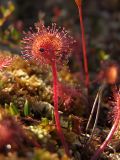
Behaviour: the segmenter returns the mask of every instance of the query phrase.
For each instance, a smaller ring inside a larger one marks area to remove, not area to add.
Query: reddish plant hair
[[[59,27],[58,29],[55,23],[54,22],[50,28],[50,26],[46,27],[45,26],[42,22],[39,22],[35,24],[36,33],[35,31],[34,34],[32,30],[30,27],[30,31],[27,33],[24,32],[25,37],[23,38],[22,43],[23,43],[22,50],[22,54],[25,58],[34,60],[39,64],[49,64],[51,65],[54,60],[55,60],[57,64],[63,64],[64,61],[67,60],[70,55],[72,46],[74,42],[73,38],[70,36],[68,31],[63,28]]]
[[[12,63],[13,58],[9,56],[0,55],[0,71],[4,68],[8,66]]]
[[[97,160],[102,152],[103,152],[106,147],[107,147],[108,143],[110,143],[111,140],[118,127],[120,120],[120,90],[118,91],[114,91],[113,95],[114,99],[113,103],[114,105],[113,114],[114,112],[114,121],[111,129],[108,135],[105,140],[100,147],[95,153],[91,159],[92,160]]]

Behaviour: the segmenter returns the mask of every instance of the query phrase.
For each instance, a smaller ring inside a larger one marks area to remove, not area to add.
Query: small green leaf
[[[4,82],[2,81],[0,81],[0,89],[3,88]]]
[[[13,3],[10,3],[9,6],[10,11],[13,12],[15,9],[15,7]]]
[[[110,58],[109,53],[108,55],[105,51],[101,50],[99,53],[99,56],[101,60],[108,60]]]
[[[71,132],[73,127],[72,124],[72,117],[73,116],[69,115],[68,124],[68,128]]]
[[[10,103],[9,111],[11,115],[18,115],[19,113],[18,108],[12,103]]]
[[[1,6],[0,9],[1,13],[4,15],[6,11],[6,8],[3,6]]]
[[[30,109],[29,105],[28,100],[26,100],[24,106],[24,115],[27,116],[30,114]]]
[[[49,120],[46,118],[41,118],[41,125],[44,126],[48,125],[49,124]]]
[[[14,28],[12,28],[11,32],[11,36],[14,40],[18,40],[20,36],[19,32]]]

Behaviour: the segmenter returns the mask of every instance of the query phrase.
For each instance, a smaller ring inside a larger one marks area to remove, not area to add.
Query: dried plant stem
[[[82,16],[83,18],[82,13],[82,4],[78,6],[79,14],[80,23],[82,38],[82,43],[83,57],[84,64],[85,78],[85,83],[88,90],[89,87],[89,79],[88,64],[87,58],[86,47],[85,35],[84,30],[83,20]]]
[[[98,100],[97,111],[94,124],[92,130],[91,135],[89,139],[89,143],[90,142],[92,138],[97,124],[100,110],[100,107],[102,95],[102,90],[99,94]]]
[[[88,122],[86,128],[86,133],[88,130],[89,126],[92,119],[95,108],[99,95],[99,92],[98,92],[95,98],[92,109],[90,115],[89,120],[88,118]]]
[[[103,152],[108,143],[109,143],[115,132],[116,131],[120,121],[120,94],[118,93],[117,101],[116,102],[116,106],[115,106],[117,110],[116,113],[117,111],[117,115],[116,115],[114,123],[107,137],[103,143],[100,147],[95,153],[91,159],[92,160],[97,160],[102,152]]]
[[[106,84],[105,83],[104,81],[103,83],[99,88],[98,92],[95,98],[92,109],[90,115],[86,128],[86,132],[87,132],[91,121],[93,116],[93,114],[95,110],[96,105],[98,102],[97,108],[97,112],[95,121],[92,131],[91,138],[92,136],[92,135],[94,132],[94,130],[96,126],[98,119],[99,114],[100,106],[101,101],[102,93]]]
[[[98,93],[98,98],[97,111],[94,124],[92,130],[91,135],[89,141],[90,142],[92,138],[97,124],[100,110],[101,100],[103,91],[106,84],[104,82],[100,87]]]
[[[54,113],[56,125],[57,131],[63,145],[66,153],[70,158],[70,155],[67,143],[66,142],[63,134],[62,129],[60,125],[60,119],[58,109],[58,80],[57,75],[56,62],[53,62],[52,66],[53,80],[53,90],[54,96],[53,94],[54,106]]]

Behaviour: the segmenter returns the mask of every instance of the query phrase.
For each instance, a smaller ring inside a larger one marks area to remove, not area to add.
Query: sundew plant
[[[23,39],[23,43],[24,45],[22,50],[23,50],[22,54],[25,58],[29,58],[34,60],[35,61],[40,65],[44,65],[47,64],[51,66],[53,77],[53,93],[54,109],[54,113],[56,124],[57,131],[64,147],[67,154],[68,155],[70,156],[68,147],[63,134],[60,124],[60,119],[58,111],[58,87],[57,68],[57,64],[62,65],[63,65],[64,61],[68,58],[70,53],[72,50],[72,46],[74,42],[73,38],[68,34],[68,31],[63,28],[58,28],[57,29],[56,24],[52,24],[52,27],[47,27],[47,28],[40,22],[35,25],[37,31],[34,33],[31,31],[28,32]]]
[[[0,160],[53,160],[120,160],[120,145],[119,141],[120,137],[120,65],[119,63],[120,59],[119,36],[120,4],[119,0],[93,0],[89,1],[85,0],[45,0],[47,1],[11,0],[8,1],[0,0]]]

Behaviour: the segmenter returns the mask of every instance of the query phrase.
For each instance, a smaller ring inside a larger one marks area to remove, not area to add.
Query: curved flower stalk
[[[36,24],[35,25],[36,32],[34,33],[33,34],[32,29],[27,33],[25,33],[25,37],[24,37],[22,42],[23,44],[22,54],[25,58],[34,60],[38,65],[50,65],[52,70],[53,78],[53,88],[54,96],[53,94],[54,106],[54,113],[57,130],[58,133],[62,143],[68,156],[70,156],[68,147],[63,134],[60,124],[60,120],[58,110],[58,84],[57,69],[57,65],[62,65],[68,58],[69,57],[72,50],[71,47],[73,45],[74,41],[73,39],[64,28],[58,28],[57,29],[56,24],[52,24],[52,27],[48,27],[46,28],[43,23],[40,22]]]
[[[114,122],[112,127],[107,137],[103,143],[100,147],[95,153],[91,159],[92,160],[97,160],[102,152],[103,152],[106,147],[107,147],[108,143],[110,143],[111,140],[114,134],[118,127],[120,120],[120,89],[118,92],[114,92],[114,100],[115,98],[114,102],[115,100],[114,105]]]
[[[88,63],[86,49],[86,43],[85,38],[84,27],[83,23],[82,8],[82,0],[75,0],[76,4],[78,8],[79,14],[80,23],[82,38],[82,43],[83,57],[84,64],[85,78],[85,83],[88,90],[89,87],[89,78]]]

